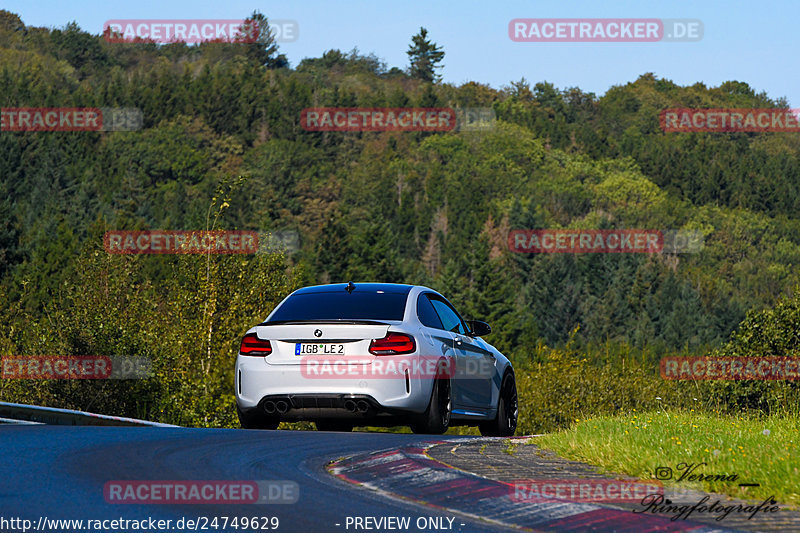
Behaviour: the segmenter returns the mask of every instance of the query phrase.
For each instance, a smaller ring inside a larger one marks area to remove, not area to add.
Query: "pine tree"
[[[260,65],[272,69],[288,67],[288,61],[285,55],[278,53],[278,46],[275,42],[275,35],[269,26],[267,17],[255,10],[252,15],[245,21],[246,31],[248,35],[240,36],[243,39],[247,39],[247,57],[255,61]],[[254,32],[258,32],[254,43],[250,41]]]
[[[438,65],[443,59],[445,54],[443,50],[434,43],[427,39],[427,30],[421,27],[419,33],[412,37],[412,44],[407,52],[410,60],[409,73],[412,78],[419,79],[431,83],[439,80],[442,77],[436,73],[436,69],[442,67]]]

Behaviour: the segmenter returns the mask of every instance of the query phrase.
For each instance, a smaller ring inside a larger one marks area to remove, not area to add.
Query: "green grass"
[[[677,468],[682,463],[708,463],[694,470],[691,474],[716,475],[737,475],[738,479],[729,481],[680,481],[676,486],[711,492],[717,492],[744,499],[763,499],[773,495],[780,505],[800,507],[800,419],[797,415],[761,417],[732,417],[686,411],[663,411],[638,413],[634,411],[630,416],[607,416],[580,421],[567,430],[533,439],[537,445],[550,449],[568,459],[583,461],[597,466],[606,471],[636,476],[645,480],[656,479],[656,467],[670,467],[673,472],[672,484],[687,468]],[[759,483],[761,487],[739,487],[739,483]]]
[[[514,455],[520,443],[514,440],[508,440],[506,444],[506,446],[503,450],[503,452],[509,455]]]

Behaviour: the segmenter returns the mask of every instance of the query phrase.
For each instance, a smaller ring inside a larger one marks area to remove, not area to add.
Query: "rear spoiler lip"
[[[403,321],[383,322],[385,321],[365,320],[339,319],[320,319],[316,320],[297,320],[275,321],[266,321],[257,325],[260,326],[289,325],[300,325],[323,324],[336,325],[340,324],[359,325],[379,325],[388,326],[395,325],[392,323],[400,323]]]

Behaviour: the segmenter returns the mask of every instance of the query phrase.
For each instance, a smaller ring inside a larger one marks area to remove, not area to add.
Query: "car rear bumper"
[[[369,395],[359,394],[283,394],[265,396],[255,408],[260,411],[272,416],[277,416],[284,420],[346,419],[367,421],[382,417],[402,417],[408,414],[408,410],[388,408],[382,405]]]
[[[299,365],[278,364],[272,365],[265,362],[264,358],[239,356],[236,363],[235,386],[237,404],[244,411],[260,409],[271,415],[276,415],[285,420],[307,420],[317,418],[367,418],[377,416],[389,416],[424,412],[428,405],[431,395],[433,380],[402,375],[374,378],[341,376],[321,378],[304,375]],[[359,409],[359,400],[369,405],[366,409]],[[287,406],[278,405],[282,400]],[[355,410],[350,402],[355,402]]]

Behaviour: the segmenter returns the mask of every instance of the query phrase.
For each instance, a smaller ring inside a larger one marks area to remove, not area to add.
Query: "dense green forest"
[[[750,314],[744,328],[769,323],[782,332],[799,323],[795,287],[800,279],[800,138],[788,133],[663,133],[658,112],[669,107],[789,107],[740,81],[682,87],[648,72],[601,95],[521,79],[499,89],[474,81],[457,86],[441,82],[432,65],[412,61],[421,49],[440,59],[434,35],[409,36],[411,65],[390,67],[370,53],[334,50],[291,66],[273,42],[181,44],[111,43],[70,23],[59,30],[26,26],[17,15],[0,10],[0,107],[132,107],[142,110],[143,128],[135,132],[0,132],[0,355],[125,355],[150,357],[156,370],[153,379],[107,383],[1,382],[0,398],[199,425],[233,425],[232,367],[241,334],[293,289],[303,285],[352,280],[423,284],[445,293],[467,317],[487,320],[495,331],[486,339],[512,358],[521,370],[521,431],[558,428],[580,414],[618,410],[669,397],[678,405],[690,405],[698,395],[707,408],[773,410],[798,390],[792,383],[744,385],[663,383],[658,377],[658,359],[665,354],[702,354],[738,346],[737,327]],[[110,256],[103,250],[102,235],[111,229],[208,229],[293,230],[300,234],[300,251],[250,256]],[[508,250],[508,231],[531,228],[641,228],[698,230],[704,235],[705,248],[692,254],[517,254]],[[304,107],[492,107],[498,120],[490,130],[446,132],[308,132],[299,125]],[[797,333],[784,342],[782,356],[799,350]],[[795,313],[769,311],[779,302]]]

